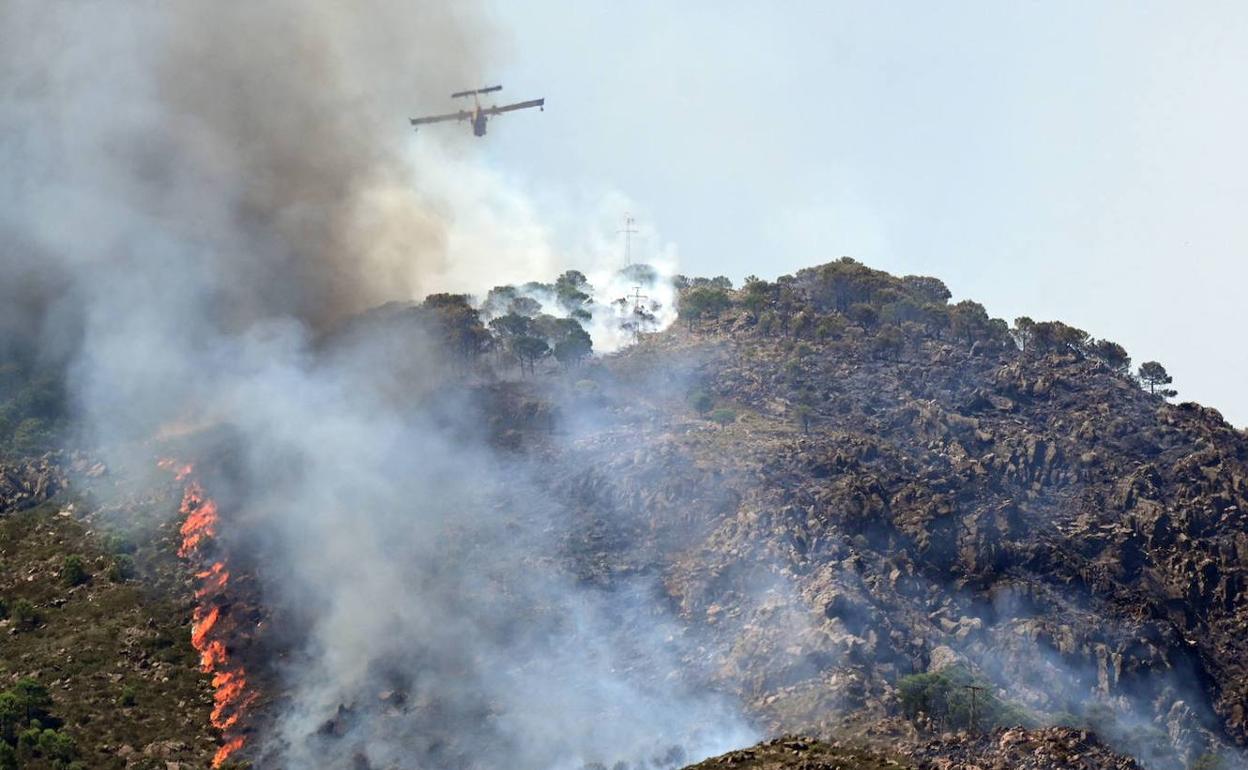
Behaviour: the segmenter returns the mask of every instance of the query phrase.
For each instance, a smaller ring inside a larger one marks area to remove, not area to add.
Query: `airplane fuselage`
[[[466,109],[451,113],[408,119],[412,127],[447,121],[470,121],[475,137],[484,137],[487,132],[487,123],[490,116],[521,109],[536,107],[544,109],[545,98],[536,99],[500,106],[483,107],[480,102],[479,95],[501,90],[501,86],[494,86],[472,91],[456,92],[450,96],[454,99],[472,96],[474,109]]]

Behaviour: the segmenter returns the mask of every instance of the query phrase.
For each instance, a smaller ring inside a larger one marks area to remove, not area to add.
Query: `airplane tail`
[[[474,95],[475,94],[483,94],[501,91],[503,86],[499,85],[494,85],[496,86],[485,87],[473,90],[469,90],[453,93],[450,98],[460,98]]]

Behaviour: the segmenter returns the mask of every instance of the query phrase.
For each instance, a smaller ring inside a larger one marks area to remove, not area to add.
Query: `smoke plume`
[[[711,752],[749,737],[726,702],[680,683],[678,631],[657,612],[645,580],[613,592],[585,589],[561,571],[553,554],[563,512],[538,490],[525,463],[490,450],[467,396],[447,396],[443,361],[415,329],[367,328],[327,350],[319,340],[342,319],[388,300],[410,300],[438,288],[488,287],[553,268],[549,247],[496,252],[467,247],[457,222],[495,223],[493,243],[547,243],[493,215],[516,193],[487,189],[497,180],[461,158],[468,137],[413,151],[406,116],[423,105],[443,105],[450,90],[484,84],[500,39],[474,4],[421,2],[196,4],[16,2],[0,4],[0,160],[0,230],[4,235],[0,328],[5,340],[68,367],[86,439],[107,451],[176,422],[227,424],[236,441],[232,547],[249,548],[265,598],[289,621],[293,641],[274,715],[254,749],[268,767],[500,766],[546,768],[635,759],[660,765]],[[381,694],[404,692],[401,707]]]

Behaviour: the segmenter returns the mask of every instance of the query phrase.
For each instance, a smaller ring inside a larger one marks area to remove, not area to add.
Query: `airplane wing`
[[[544,98],[512,104],[499,107],[491,107],[482,111],[488,115],[494,115],[516,110],[535,107],[543,107],[544,103]]]
[[[415,126],[440,122],[456,120],[467,120],[471,118],[472,112],[462,110],[455,113],[417,118],[410,118],[409,121],[411,125]]]

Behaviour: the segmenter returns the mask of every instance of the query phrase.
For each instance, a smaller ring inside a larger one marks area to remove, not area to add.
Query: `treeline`
[[[495,364],[516,363],[523,372],[534,372],[539,362],[551,357],[566,367],[576,366],[593,353],[593,342],[583,325],[592,319],[591,288],[582,272],[571,270],[562,274],[551,284],[533,282],[519,286],[498,286],[490,291],[478,309],[469,295],[442,293],[429,296],[414,310],[443,348],[462,363],[474,365],[489,355]],[[560,317],[543,311],[546,306],[556,307],[566,315]]]
[[[469,295],[441,293],[428,296],[420,305],[398,310],[386,308],[385,317],[393,321],[397,318],[411,320],[432,337],[449,361],[465,371],[481,366],[517,364],[523,372],[532,372],[540,361],[552,357],[565,366],[576,366],[593,352],[592,339],[577,320],[539,313],[530,315],[519,312],[509,312],[486,323]]]
[[[1011,326],[1005,320],[991,317],[982,304],[967,299],[950,304],[952,294],[938,278],[913,275],[899,277],[870,268],[847,257],[831,263],[784,276],[770,282],[750,275],[739,290],[726,278],[676,278],[680,294],[679,317],[691,331],[719,320],[723,314],[734,310],[761,334],[865,346],[881,358],[895,359],[909,346],[931,339],[962,343],[976,350],[1014,350],[1023,355],[1070,355],[1099,361],[1117,373],[1130,377],[1131,358],[1119,343],[1093,337],[1085,331],[1058,321],[1037,321],[1021,316]],[[1177,392],[1166,387],[1173,381],[1161,364],[1149,361],[1141,365],[1134,378],[1156,396],[1173,397]]]

